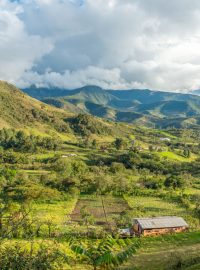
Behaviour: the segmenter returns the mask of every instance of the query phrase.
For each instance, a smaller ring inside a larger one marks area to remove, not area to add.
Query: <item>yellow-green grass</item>
[[[97,143],[102,143],[100,144],[105,143],[111,143],[116,139],[112,136],[107,135],[103,136],[100,136],[96,135],[92,137],[97,140]]]
[[[55,156],[55,152],[50,152],[46,153],[32,154],[31,157],[32,159],[39,160],[50,158],[53,158]]]
[[[31,134],[35,136],[48,137],[52,137],[65,141],[75,142],[77,141],[75,136],[73,134],[69,133],[60,133],[51,128],[47,125],[45,125],[37,124],[37,127],[31,127],[25,126],[27,127],[22,129],[28,134],[26,135],[31,135]]]
[[[175,160],[183,162],[189,162],[194,161],[197,157],[196,155],[192,154],[191,155],[189,158],[184,157],[177,154],[173,152],[167,151],[165,152],[156,152],[156,154],[160,155],[158,156],[164,157],[168,159]]]
[[[46,170],[32,170],[25,169],[21,170],[18,171],[25,173],[32,175],[36,175],[49,174],[50,172]]]
[[[32,159],[36,161],[43,161],[41,160],[52,158],[56,156],[54,155],[57,155],[61,157],[64,156],[68,156],[66,155],[74,153],[77,155],[73,157],[70,156],[68,157],[63,157],[69,160],[83,160],[83,161],[88,159],[87,156],[88,154],[89,156],[90,152],[85,150],[86,149],[80,149],[80,151],[72,151],[70,148],[70,151],[67,151],[67,149],[60,151],[53,151],[42,153],[31,154],[30,156],[31,158]]]
[[[180,216],[186,219],[186,220],[192,228],[196,228],[197,224],[198,224],[198,220],[195,218],[193,216],[192,210],[189,210],[185,208],[177,203],[168,201],[160,198],[159,197],[141,196],[129,196],[125,195],[124,197],[127,202],[132,209],[132,214],[133,218],[136,217],[145,217],[166,216]]]
[[[142,238],[141,243],[141,248],[137,252],[135,257],[131,258],[128,262],[125,267],[119,269],[127,269],[132,270],[130,269],[147,270],[145,269],[152,270],[158,270],[175,269],[170,267],[177,263],[179,258],[183,261],[191,260],[193,258],[199,257],[200,239],[200,232],[199,231],[195,232],[192,232],[161,236],[157,237],[150,237]]]
[[[200,195],[200,189],[194,188],[188,188],[184,190],[184,193],[190,195]]]
[[[5,128],[11,128],[11,125],[6,122],[1,116],[0,119],[0,129]]]
[[[165,131],[161,130],[157,130],[158,133],[164,135],[165,137],[174,138],[172,139],[177,139],[177,136],[171,134]]]
[[[72,212],[77,202],[77,198],[73,198],[68,199],[70,200],[48,203],[34,203],[32,207],[32,213],[33,217],[43,222],[50,220],[51,220],[54,225],[61,227],[65,225],[68,220],[69,222],[71,212]]]

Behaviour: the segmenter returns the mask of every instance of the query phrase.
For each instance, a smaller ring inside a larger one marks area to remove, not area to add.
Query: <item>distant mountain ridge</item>
[[[190,93],[188,94],[192,94],[195,95],[200,96],[200,90],[192,90],[188,92]]]
[[[31,96],[56,107],[62,108],[75,113],[86,113],[116,121],[132,122],[136,123],[140,121],[146,125],[153,126],[151,125],[167,126],[172,124],[176,126],[189,125],[198,125],[200,114],[200,96],[189,94],[184,94],[151,90],[147,89],[141,90],[137,89],[127,90],[106,90],[96,86],[87,86],[72,90],[53,88],[55,89],[31,87],[23,90]]]

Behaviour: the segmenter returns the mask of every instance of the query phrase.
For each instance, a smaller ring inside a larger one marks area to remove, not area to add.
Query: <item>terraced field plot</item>
[[[71,198],[70,200],[66,201],[55,202],[49,203],[36,203],[32,205],[32,214],[34,218],[41,222],[50,221],[52,222],[52,224],[63,229],[66,227],[66,224],[70,218],[70,215],[73,210],[75,205],[76,205],[76,198]]]
[[[97,225],[104,226],[108,220],[109,225],[115,225],[115,220],[122,214],[129,210],[130,210],[130,208],[127,203],[122,197],[104,196],[81,196],[77,203],[75,208],[71,215],[71,221],[80,223],[82,221],[81,210],[82,209],[84,208],[94,217],[96,226]]]

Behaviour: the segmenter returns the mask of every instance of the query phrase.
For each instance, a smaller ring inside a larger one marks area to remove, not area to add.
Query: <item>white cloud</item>
[[[9,80],[7,81],[16,82],[22,77],[26,70],[30,70],[39,59],[47,53],[49,53],[53,47],[49,40],[41,37],[37,35],[29,35],[26,31],[24,22],[18,18],[19,14],[23,11],[21,5],[13,4],[5,0],[0,2],[0,79]]]
[[[168,90],[191,89],[200,88],[200,52],[199,48],[200,40],[200,0],[175,0],[171,1],[159,0],[58,0],[23,0],[14,3],[7,0],[0,1],[0,77],[16,83],[20,86],[27,86],[31,84],[56,86],[68,88],[73,88],[88,84],[95,84],[107,88],[123,89],[128,88],[147,88]]]
[[[105,69],[97,67],[92,66],[88,66],[87,68],[74,71],[67,70],[61,74],[57,72],[47,71],[41,75],[36,72],[26,72],[23,78],[19,83],[22,87],[27,87],[31,82],[35,82],[36,86],[41,87],[48,87],[49,85],[53,85],[62,88],[66,88],[71,89],[80,87],[84,85],[98,85],[106,89],[117,89],[138,88],[136,87],[142,88],[146,86],[140,83],[134,82],[128,83],[122,78],[120,73],[120,69],[114,68],[116,69]]]

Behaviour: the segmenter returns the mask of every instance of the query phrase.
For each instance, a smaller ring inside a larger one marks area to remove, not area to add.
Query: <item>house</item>
[[[172,140],[170,138],[166,137],[162,138],[160,138],[161,141],[165,141],[170,142]]]
[[[138,236],[142,235],[145,236],[149,236],[160,235],[170,233],[175,233],[187,231],[189,227],[188,225],[182,217],[170,216],[163,216],[163,217],[143,218],[135,218],[133,221],[133,225],[132,229],[134,234]]]

